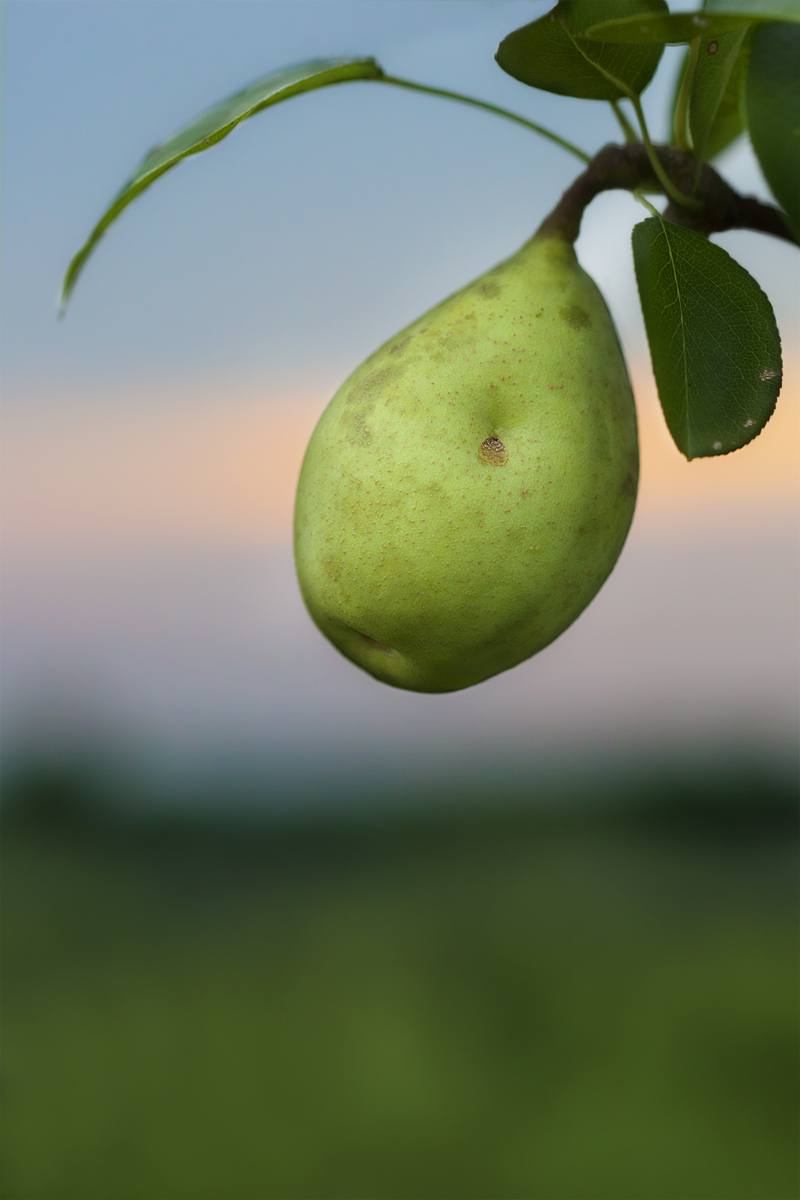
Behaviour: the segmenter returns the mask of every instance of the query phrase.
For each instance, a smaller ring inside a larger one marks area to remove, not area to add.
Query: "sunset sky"
[[[300,771],[334,753],[354,762],[435,758],[470,744],[478,760],[500,743],[529,754],[751,740],[755,751],[788,745],[797,716],[798,276],[796,249],[755,234],[733,233],[716,239],[752,272],[774,302],[788,367],[777,414],[753,445],[731,457],[687,464],[670,443],[655,396],[630,259],[630,228],[646,214],[628,197],[607,194],[588,211],[577,253],[608,298],[626,352],[640,412],[643,484],[634,527],[618,568],[584,618],[536,659],[465,694],[432,698],[394,692],[358,672],[322,640],[301,608],[289,554],[293,493],[305,444],[323,407],[347,374],[375,347],[435,302],[515,250],[554,204],[580,164],[518,127],[459,106],[371,84],[347,85],[291,101],[246,123],[221,145],[179,166],[122,216],[90,261],[65,321],[55,319],[62,272],[102,210],[148,148],[210,104],[270,69],[319,55],[372,54],[395,74],[472,93],[520,111],[591,150],[617,137],[608,107],[530,92],[492,63],[499,38],[548,7],[519,0],[240,3],[236,0],[12,1],[6,5],[2,340],[6,744],[101,735],[177,762],[281,752]],[[741,146],[722,159],[721,170],[743,190],[768,196],[751,154]],[[679,56],[669,50],[664,74],[646,95],[648,113],[663,111]]]

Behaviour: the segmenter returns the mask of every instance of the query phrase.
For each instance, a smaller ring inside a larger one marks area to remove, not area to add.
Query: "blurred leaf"
[[[709,0],[704,9],[694,13],[656,14],[645,16],[630,15],[602,20],[593,19],[593,23],[584,32],[585,38],[608,43],[647,44],[655,42],[679,43],[690,41],[699,34],[712,37],[754,22],[785,21],[800,21],[800,5],[797,0]]]
[[[785,211],[795,232],[800,232],[800,26],[786,22],[761,26],[754,35],[746,88],[747,115],[753,146],[764,174],[774,195]]]
[[[744,92],[753,30],[756,26],[750,25],[745,35],[744,40],[732,68],[715,117],[708,134],[705,153],[705,161],[711,161],[738,137],[747,127],[746,109]],[[674,128],[676,108],[689,56],[688,49],[674,89],[670,128]]]
[[[698,171],[707,157],[708,145],[719,115],[723,100],[729,93],[730,82],[739,61],[739,57],[751,26],[743,27],[711,37],[705,35],[701,38],[689,104],[689,128]],[[738,115],[739,107],[737,102],[734,112]]]
[[[732,68],[714,120],[709,131],[706,147],[706,160],[711,161],[738,137],[747,127],[745,96],[745,88],[754,26],[751,25],[746,33],[738,54]]]
[[[725,454],[744,446],[761,431],[774,410],[781,383],[781,342],[769,300],[752,277],[722,249],[695,232],[653,216],[633,229],[633,247],[636,275],[660,401],[672,438],[687,459]]]
[[[355,59],[325,59],[313,60],[272,72],[214,106],[177,133],[151,150],[133,175],[124,185],[96,225],[85,244],[72,260],[65,276],[61,301],[62,311],[89,256],[107,229],[126,207],[158,178],[186,157],[204,151],[224,138],[242,121],[268,107],[296,95],[323,87],[348,81],[381,79],[384,73],[373,58]]]
[[[611,101],[626,97],[628,88],[638,95],[650,81],[661,57],[661,47],[620,47],[588,42],[581,36],[584,27],[600,18],[606,20],[632,13],[667,13],[665,0],[562,0],[550,13],[508,35],[499,45],[496,60],[503,70],[527,85],[551,92],[580,98]]]

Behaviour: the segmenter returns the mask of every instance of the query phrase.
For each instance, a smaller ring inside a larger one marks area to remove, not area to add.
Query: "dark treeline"
[[[329,789],[334,800],[323,803],[311,792],[283,798],[276,806],[274,785],[250,779],[245,787],[234,777],[228,790],[224,784],[197,791],[184,787],[174,796],[156,802],[145,784],[88,758],[24,758],[16,761],[0,781],[0,819],[6,833],[147,843],[211,839],[231,845],[326,845],[343,848],[347,843],[392,841],[398,839],[435,840],[455,833],[498,836],[546,826],[612,828],[707,840],[790,838],[800,832],[800,771],[792,759],[776,767],[743,758],[667,765],[658,761],[570,779],[518,775],[492,782],[457,779],[450,785],[440,779],[418,786],[407,802],[394,795],[385,803],[385,785],[333,779]]]

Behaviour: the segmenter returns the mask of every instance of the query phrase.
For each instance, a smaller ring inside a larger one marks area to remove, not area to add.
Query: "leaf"
[[[732,68],[715,117],[708,134],[705,153],[706,161],[711,161],[738,137],[745,130],[747,122],[744,91],[751,44],[752,32],[755,26],[751,25],[745,35],[744,40]],[[677,104],[689,56],[688,50],[674,88],[670,128],[674,127]]]
[[[661,47],[619,47],[587,42],[581,35],[583,28],[598,18],[607,19],[637,11],[641,13],[668,12],[665,0],[562,0],[550,13],[508,35],[499,45],[496,60],[503,70],[527,85],[558,94],[597,100],[619,100],[632,92],[638,95],[650,81],[661,57]]]
[[[708,134],[706,145],[706,160],[711,161],[718,155],[744,131],[747,125],[746,110],[744,94],[754,25],[746,33],[738,54],[732,68],[715,117]]]
[[[701,37],[689,104],[689,127],[698,173],[707,156],[707,147],[719,113],[722,102],[728,91],[730,80],[751,26],[742,27],[712,37],[705,35]]]
[[[595,20],[582,33],[586,39],[616,44],[682,43],[690,41],[699,34],[712,37],[754,22],[785,21],[800,21],[800,5],[797,0],[709,0],[704,9],[695,13],[655,14],[644,16],[629,15],[612,19]]]
[[[354,80],[380,80],[384,72],[372,58],[358,59],[328,59],[312,60],[270,73],[214,106],[177,133],[151,150],[105,211],[84,245],[71,261],[64,280],[61,308],[63,312],[77,280],[91,253],[106,231],[126,207],[158,178],[188,156],[201,152],[225,138],[240,122],[270,106],[296,95],[323,87]]]
[[[765,177],[775,197],[784,209],[795,232],[800,234],[800,26],[786,22],[761,26],[754,35],[746,88],[746,106],[752,143]]]
[[[769,300],[754,279],[722,249],[699,234],[654,216],[634,227],[632,239],[636,275],[659,396],[668,427],[677,446],[687,459],[725,454],[744,446],[762,430],[774,410],[781,383],[781,342]]]

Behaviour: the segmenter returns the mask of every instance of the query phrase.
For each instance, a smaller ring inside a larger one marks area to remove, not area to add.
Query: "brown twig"
[[[688,209],[671,202],[664,213],[666,219],[706,235],[739,228],[764,232],[796,244],[800,243],[778,209],[737,193],[707,164],[702,167],[698,184],[694,187],[696,164],[693,156],[671,146],[657,146],[656,151],[663,167],[676,187],[700,202],[700,209]],[[642,143],[631,143],[623,145],[609,144],[599,151],[587,168],[566,191],[556,207],[540,226],[538,233],[543,236],[559,236],[572,243],[577,238],[583,213],[588,204],[603,191],[617,189],[633,191],[640,189],[663,194],[664,190],[655,173]]]

